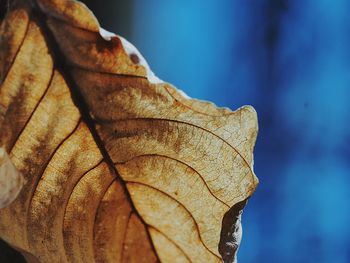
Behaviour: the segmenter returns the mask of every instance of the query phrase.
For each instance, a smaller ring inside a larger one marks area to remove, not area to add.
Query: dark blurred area
[[[330,262],[345,263],[350,262],[350,212],[348,203],[350,199],[349,147],[350,135],[349,123],[350,109],[350,18],[347,12],[350,7],[350,1],[272,0],[259,1],[247,0],[199,1],[135,0],[131,1],[119,1],[87,2],[88,6],[94,9],[103,27],[127,38],[141,51],[154,71],[160,78],[172,83],[192,97],[213,101],[218,105],[235,109],[246,104],[253,105],[258,112],[260,129],[255,150],[255,171],[260,180],[258,188],[248,204],[243,217],[243,239],[238,258],[239,262],[319,262]]]
[[[98,19],[101,26],[102,27],[109,31],[120,35],[126,38],[130,38],[132,33],[132,28],[134,16],[133,15],[133,0],[117,0],[119,1],[111,0],[96,1],[92,0],[85,0],[81,2],[86,4]]]
[[[0,21],[2,20],[6,13],[8,9],[8,3],[10,3],[6,0],[0,0]]]
[[[9,246],[9,245],[0,239],[0,262],[3,263],[24,263],[26,262],[22,255]]]

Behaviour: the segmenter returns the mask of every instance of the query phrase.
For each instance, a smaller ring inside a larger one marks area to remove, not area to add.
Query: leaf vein
[[[167,193],[163,191],[148,184],[134,181],[126,181],[128,185],[129,184],[135,184],[142,185],[142,186],[150,188],[163,194],[177,203],[185,210],[193,221],[195,226],[197,230],[196,232],[200,241],[206,250],[216,257],[219,258],[217,255],[206,246],[201,236],[198,224],[195,219],[191,213],[187,208],[187,207],[177,200]]]

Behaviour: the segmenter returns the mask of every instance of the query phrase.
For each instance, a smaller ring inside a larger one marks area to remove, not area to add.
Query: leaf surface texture
[[[105,33],[86,6],[77,1],[67,0],[39,0],[35,2],[19,0],[13,2],[1,26],[0,75],[0,145],[6,149],[13,164],[26,180],[17,199],[9,206],[0,210],[0,237],[23,252],[27,257],[42,262],[216,262],[234,260],[234,250],[230,256],[220,254],[219,244],[226,234],[223,224],[224,215],[233,207],[251,196],[258,182],[252,170],[252,153],[257,134],[257,118],[253,108],[248,105],[233,112],[226,108],[219,108],[212,104],[189,98],[172,86],[156,78],[136,49],[121,37]],[[236,223],[233,217],[229,224]]]

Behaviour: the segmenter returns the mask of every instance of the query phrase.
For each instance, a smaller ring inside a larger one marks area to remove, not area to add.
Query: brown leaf
[[[252,107],[246,106],[234,112],[209,103],[188,98],[172,86],[157,79],[149,69],[146,62],[134,47],[121,37],[107,33],[99,27],[97,20],[83,4],[72,0],[39,0],[33,2],[18,0],[13,3],[1,26],[0,61],[1,76],[0,99],[0,144],[4,146],[15,166],[25,178],[26,182],[18,198],[8,207],[0,211],[0,237],[23,253],[28,259],[43,262],[218,262],[233,262],[240,239],[240,215],[246,200],[255,190],[257,179],[252,170],[252,153],[257,133],[256,113]]]

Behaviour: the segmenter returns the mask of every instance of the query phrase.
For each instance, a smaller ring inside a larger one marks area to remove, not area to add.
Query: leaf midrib
[[[38,21],[38,23],[42,31],[50,53],[53,59],[54,66],[62,75],[66,82],[71,94],[73,102],[79,110],[82,117],[90,131],[93,138],[103,157],[116,178],[116,179],[121,185],[133,211],[145,227],[147,233],[147,237],[158,262],[161,262],[158,254],[155,248],[148,229],[147,224],[136,209],[128,191],[126,185],[113,164],[113,162],[106,149],[97,131],[92,117],[89,110],[88,106],[79,90],[78,86],[69,72],[69,66],[66,62],[65,57],[58,44],[53,34],[46,23],[47,17],[40,9],[36,1],[37,0],[32,0],[32,14]],[[78,28],[87,31],[86,29]],[[136,77],[131,75],[130,75],[130,77]]]

